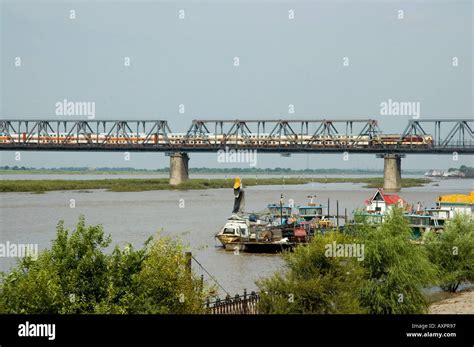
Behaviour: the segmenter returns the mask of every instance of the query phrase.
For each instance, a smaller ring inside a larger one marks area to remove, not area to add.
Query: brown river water
[[[140,248],[148,237],[161,230],[162,234],[179,237],[189,247],[196,258],[219,282],[231,294],[242,293],[244,288],[250,291],[256,289],[255,280],[282,269],[283,262],[278,254],[255,254],[226,252],[220,246],[214,235],[230,216],[233,203],[233,189],[211,189],[209,190],[125,192],[109,192],[100,190],[82,191],[56,191],[43,194],[19,193],[0,193],[0,243],[15,243],[38,244],[39,250],[49,247],[55,236],[55,227],[59,220],[64,220],[66,227],[73,228],[81,213],[85,215],[87,224],[103,224],[106,233],[111,233],[113,244],[123,246],[129,242]],[[373,194],[374,189],[364,188],[362,184],[342,183],[321,184],[311,183],[304,185],[291,185],[259,186],[246,188],[246,201],[245,206],[247,211],[261,211],[270,203],[278,203],[282,192],[286,201],[293,198],[295,205],[308,203],[307,195],[317,194],[317,201],[326,206],[327,198],[331,198],[331,213],[336,213],[336,200],[339,201],[340,214],[344,213],[345,207],[350,215],[355,208],[364,207],[364,201]],[[445,194],[465,194],[474,188],[474,179],[438,180],[424,187],[404,189],[398,194],[411,203],[423,202],[425,206],[434,206],[438,196]],[[0,271],[7,271],[15,265],[16,258],[0,258]],[[213,282],[194,261],[193,266],[196,273],[203,274],[206,280]],[[70,207],[71,198],[75,200],[75,208]],[[60,175],[59,179],[68,179],[67,175]],[[83,179],[90,179],[85,175],[81,175]]]

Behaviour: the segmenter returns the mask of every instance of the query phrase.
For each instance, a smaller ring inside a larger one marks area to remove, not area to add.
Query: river
[[[263,276],[267,276],[282,269],[283,262],[279,255],[268,255],[226,252],[213,237],[229,216],[233,205],[233,189],[211,189],[209,190],[125,192],[109,192],[101,190],[79,191],[55,191],[42,194],[20,193],[0,193],[0,217],[1,221],[0,242],[37,244],[40,250],[51,245],[51,240],[55,239],[55,227],[59,220],[64,220],[66,227],[73,228],[81,214],[85,215],[87,224],[103,224],[106,233],[111,233],[113,244],[124,245],[129,242],[140,248],[148,237],[159,231],[164,235],[170,235],[178,237],[191,248],[193,255],[219,282],[231,294],[242,293],[244,288],[250,291],[256,289],[255,281]],[[308,201],[307,196],[316,194],[319,202],[327,205],[327,199],[331,198],[331,212],[335,213],[336,201],[339,201],[340,215],[346,208],[349,214],[356,208],[364,206],[364,200],[369,199],[375,190],[364,188],[362,184],[342,183],[320,184],[316,182],[303,185],[254,186],[246,188],[246,211],[262,211],[268,203],[278,203],[282,192],[286,201],[293,198],[295,205],[304,204]],[[415,204],[420,200],[426,207],[434,206],[438,196],[442,194],[465,194],[474,188],[474,179],[449,179],[436,181],[424,187],[405,188],[399,194],[406,200]],[[0,258],[0,271],[7,271],[15,265],[16,258]],[[204,274],[206,280],[213,281],[194,261],[192,266],[197,274]],[[62,179],[70,179],[69,175],[47,175]],[[37,175],[30,175],[30,179],[43,179]],[[70,207],[71,198],[75,200],[75,208]],[[77,175],[84,179],[92,179],[87,175]],[[11,175],[18,179],[22,179],[21,175]],[[136,178],[135,174],[122,178]]]

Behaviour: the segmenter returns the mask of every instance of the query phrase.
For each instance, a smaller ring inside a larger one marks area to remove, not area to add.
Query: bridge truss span
[[[225,148],[257,150],[261,152],[286,153],[328,153],[343,152],[368,153],[392,153],[396,154],[415,153],[423,154],[474,153],[474,119],[456,119],[448,120],[434,119],[410,120],[404,130],[395,134],[383,132],[376,119],[322,119],[214,120],[198,119],[193,121],[187,132],[179,133],[172,132],[166,120],[14,120],[0,119],[0,150],[71,151],[151,151],[174,152],[215,152]]]

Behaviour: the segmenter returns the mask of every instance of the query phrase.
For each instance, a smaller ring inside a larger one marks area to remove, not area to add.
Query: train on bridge
[[[148,145],[153,146],[160,145],[177,146],[186,145],[194,147],[222,146],[257,147],[282,147],[291,146],[296,144],[314,148],[348,147],[367,148],[381,146],[410,146],[431,147],[434,138],[430,135],[407,135],[403,136],[386,134],[372,135],[303,135],[295,134],[285,135],[259,134],[239,135],[211,134],[213,133],[192,135],[184,133],[157,134],[143,133],[112,134],[108,133],[83,133],[79,134],[59,133],[29,134],[24,132],[18,133],[0,134],[0,144],[22,144],[59,145],[77,145],[98,144],[114,146],[127,145]]]

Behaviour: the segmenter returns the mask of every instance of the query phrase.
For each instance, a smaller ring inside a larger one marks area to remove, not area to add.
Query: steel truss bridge
[[[334,120],[323,119],[281,120],[194,120],[186,133],[173,133],[166,120],[12,120],[2,119],[0,123],[0,150],[63,151],[139,151],[162,152],[215,152],[221,149],[248,149],[272,153],[329,153],[333,152],[415,154],[451,154],[455,152],[462,154],[474,154],[474,119],[435,119],[409,120],[402,131],[396,134],[384,134],[377,121],[372,119],[356,119]],[[389,136],[394,140],[388,144],[382,141],[371,141],[381,136]],[[416,138],[430,136],[430,143],[421,144],[416,142]]]

